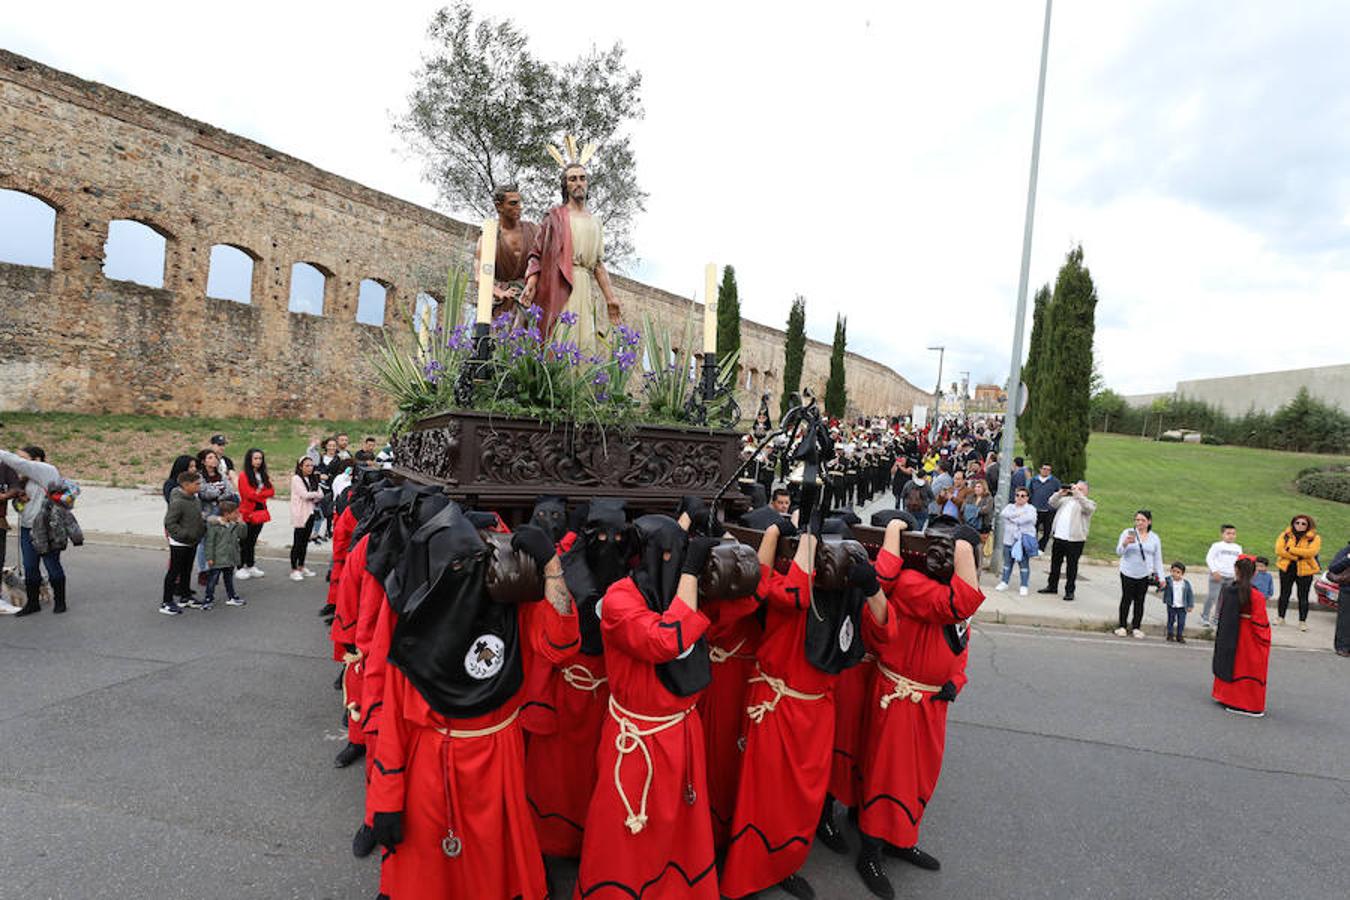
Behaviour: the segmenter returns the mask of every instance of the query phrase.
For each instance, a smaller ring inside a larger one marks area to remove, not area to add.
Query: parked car
[[[1318,605],[1336,611],[1339,607],[1339,599],[1340,587],[1327,579],[1324,572],[1315,578],[1313,588]]]

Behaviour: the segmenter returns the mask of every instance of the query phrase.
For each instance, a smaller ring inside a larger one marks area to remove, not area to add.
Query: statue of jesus
[[[620,307],[615,299],[603,261],[603,236],[601,224],[586,208],[588,177],[586,168],[575,160],[564,167],[561,181],[562,203],[550,210],[542,222],[538,237],[529,256],[525,286],[520,301],[525,305],[537,304],[542,312],[540,323],[541,334],[547,339],[556,321],[563,312],[575,313],[577,322],[573,333],[582,352],[593,353],[607,339],[611,326],[620,322]]]

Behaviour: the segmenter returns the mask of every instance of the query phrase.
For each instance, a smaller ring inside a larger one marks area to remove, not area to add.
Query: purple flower
[[[578,321],[578,316],[575,312],[565,311],[559,316],[559,322],[564,325],[569,326],[575,325]]]
[[[609,396],[605,391],[601,391],[597,393],[596,398],[597,401],[603,403],[609,401]]]
[[[623,351],[615,350],[614,356],[620,371],[625,372],[632,368],[636,364],[637,358],[636,353],[632,351]]]
[[[621,345],[627,347],[634,347],[641,341],[641,333],[637,330],[622,324],[616,325],[616,331],[619,337]]]
[[[527,321],[534,323],[538,321],[542,314],[541,308],[537,305],[532,305],[527,307],[525,313]],[[564,320],[568,313],[564,313],[562,317]],[[573,321],[575,321],[575,316],[573,313]]]
[[[592,365],[598,365],[604,362],[604,359],[598,355],[594,355],[587,358],[587,361]]]
[[[603,386],[609,384],[610,378],[608,373],[602,370],[595,373],[592,380],[595,385],[604,387]]]

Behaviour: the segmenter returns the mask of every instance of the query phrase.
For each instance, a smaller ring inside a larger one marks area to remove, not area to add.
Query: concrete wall
[[[35,195],[57,211],[53,270],[0,264],[0,402],[0,409],[324,417],[383,416],[390,411],[388,401],[374,390],[364,356],[379,338],[380,329],[355,322],[360,280],[370,278],[387,287],[385,323],[407,320],[419,291],[442,297],[447,268],[468,259],[478,234],[473,226],[367,188],[284,154],[142,100],[0,50],[0,187]],[[109,222],[133,218],[166,237],[164,287],[150,288],[105,278],[102,269]],[[848,385],[855,412],[904,412],[923,393],[883,363],[849,354]],[[744,404],[752,414],[761,392],[779,395],[785,334],[780,330],[745,320],[742,327]],[[682,335],[689,301],[629,279],[614,279],[626,321],[639,326],[644,315]],[[255,260],[249,304],[205,296],[212,245],[237,246]],[[288,312],[291,265],[303,260],[326,274],[322,316]],[[813,340],[808,347],[803,380],[823,395],[830,347]],[[701,348],[701,307],[694,315],[693,338]]]
[[[1239,416],[1253,409],[1259,412],[1272,412],[1293,399],[1301,388],[1307,388],[1312,397],[1350,412],[1350,365],[1341,365],[1184,381],[1178,382],[1176,394],[1180,397],[1202,401],[1218,407],[1230,415]]]

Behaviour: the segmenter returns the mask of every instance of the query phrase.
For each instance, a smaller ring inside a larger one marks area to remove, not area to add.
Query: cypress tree
[[[1046,368],[1052,294],[1048,284],[1038,289],[1034,298],[1033,324],[1029,341],[1028,359],[1022,369],[1021,380],[1028,390],[1029,399],[1027,410],[1018,418],[1018,429],[1022,442],[1018,454],[1030,459],[1040,459],[1042,455],[1037,430],[1039,413],[1043,408],[1043,395],[1041,377]],[[1014,385],[1009,388],[1014,403],[1021,403],[1017,392],[1018,386]]]
[[[827,414],[833,417],[842,419],[846,416],[847,404],[846,375],[845,368],[846,320],[841,316],[837,316],[830,363],[830,370],[826,388],[824,401]]]
[[[793,300],[788,319],[782,393],[780,397],[780,416],[789,409],[790,397],[800,390],[806,345],[805,322],[805,298],[799,295]]]
[[[737,285],[733,267],[729,265],[724,267],[722,280],[718,290],[716,352],[719,365],[730,356],[738,352],[741,346],[741,336],[740,329],[741,319]],[[733,378],[733,384],[739,384],[739,378]],[[735,374],[739,375],[740,366]]]
[[[1083,251],[1080,245],[1070,251],[1058,274],[1051,305],[1045,366],[1038,374],[1039,387],[1044,397],[1041,414],[1035,419],[1038,462],[1050,462],[1062,481],[1081,478],[1086,470],[1086,450],[1090,429],[1091,389],[1093,370],[1093,347],[1097,294],[1089,271],[1083,264]]]

